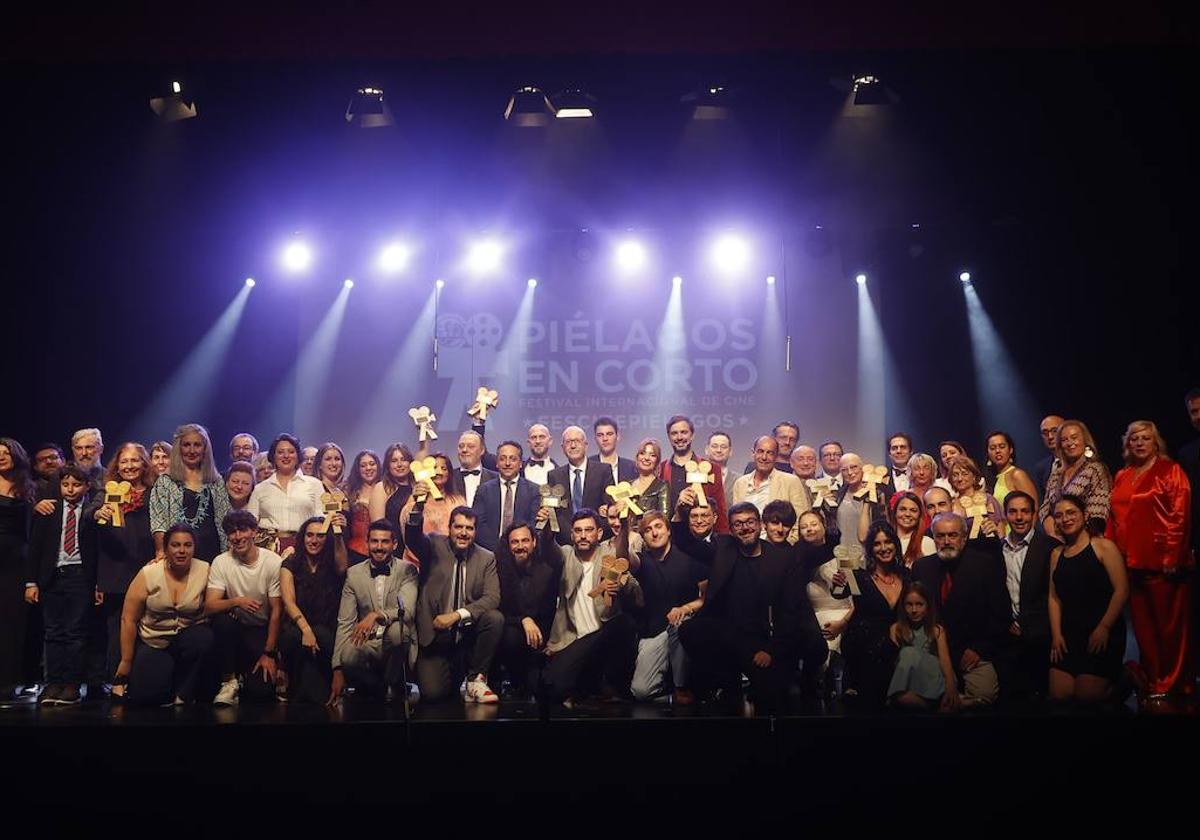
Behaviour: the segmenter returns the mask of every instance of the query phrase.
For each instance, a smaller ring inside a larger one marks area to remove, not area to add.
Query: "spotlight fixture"
[[[515,91],[510,98],[504,113],[504,118],[515,126],[534,128],[547,126],[550,122],[550,118],[554,113],[554,107],[546,96],[540,89],[530,86],[524,86]]]
[[[385,246],[379,256],[378,265],[381,270],[387,273],[396,273],[402,271],[407,267],[411,254],[410,248],[402,242],[394,242]]]
[[[256,284],[254,278],[249,277],[245,279],[245,287],[253,288]]]
[[[867,280],[867,274],[860,273],[855,277],[856,283],[860,286],[866,285]]]
[[[301,272],[307,269],[311,263],[313,258],[312,251],[304,241],[296,240],[287,245],[283,250],[281,259],[284,266],[289,272]]]
[[[614,258],[618,268],[623,272],[630,273],[640,270],[646,264],[646,252],[641,243],[633,239],[626,239],[619,244],[615,252]]]
[[[776,281],[776,277],[773,275],[771,275],[766,278],[767,285],[774,285]]]
[[[726,273],[736,272],[745,269],[750,259],[750,247],[748,242],[743,238],[735,234],[727,233],[720,236],[714,241],[711,252],[712,259],[717,268]]]
[[[527,286],[532,289],[537,287],[538,283],[537,278],[529,278],[527,282]]]
[[[348,289],[352,289],[355,285],[353,279],[350,278],[346,278],[343,283],[344,288]]]
[[[672,278],[672,282],[674,286],[681,286],[683,279],[681,276],[677,275]]]
[[[552,101],[556,119],[590,118],[594,117],[594,107],[596,103],[596,98],[578,89],[569,89],[557,95]]]
[[[852,84],[853,104],[858,106],[869,105],[883,105],[894,104],[900,100],[893,91],[881,82],[879,77],[873,75],[861,74],[853,77]]]
[[[197,117],[197,108],[194,101],[190,102],[184,99],[182,93],[182,84],[178,81],[171,81],[171,94],[160,97],[154,97],[149,100],[149,107],[162,122],[174,122]]]
[[[443,289],[445,285],[445,281],[442,279],[437,279],[435,285],[438,290]]]
[[[485,239],[472,244],[466,256],[466,266],[473,274],[480,275],[491,273],[499,268],[504,249],[499,242],[493,239]]]
[[[971,274],[967,271],[962,271],[959,276],[960,281],[965,285],[971,283]]]
[[[395,122],[391,111],[385,101],[383,89],[375,87],[361,87],[356,90],[347,106],[344,117],[346,123],[361,128],[380,128],[393,126]]]
[[[732,112],[731,104],[734,94],[729,88],[719,85],[711,85],[696,90],[684,95],[680,101],[693,106],[692,118],[696,120],[723,120],[729,118]]]

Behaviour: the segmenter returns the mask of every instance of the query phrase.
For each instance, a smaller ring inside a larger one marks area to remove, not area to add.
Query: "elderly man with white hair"
[[[548,485],[563,487],[566,504],[556,510],[560,529],[557,538],[560,545],[569,545],[572,516],[578,510],[586,508],[599,512],[610,500],[604,490],[613,484],[612,470],[587,458],[588,440],[585,430],[581,426],[574,425],[564,428],[561,437],[561,447],[568,463],[558,466],[549,472],[547,480]]]

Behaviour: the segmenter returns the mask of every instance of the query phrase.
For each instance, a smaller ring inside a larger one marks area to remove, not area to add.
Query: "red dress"
[[[1139,477],[1131,466],[1117,472],[1111,491],[1111,512],[1106,533],[1123,553],[1130,575],[1130,613],[1150,694],[1193,693],[1196,675],[1191,636],[1192,577],[1168,578],[1163,571],[1190,568],[1196,563],[1189,546],[1191,485],[1180,465],[1161,456]]]

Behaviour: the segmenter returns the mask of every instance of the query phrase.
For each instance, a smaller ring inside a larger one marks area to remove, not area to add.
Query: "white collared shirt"
[[[476,475],[463,474],[463,470],[468,469],[460,465],[459,468],[464,487],[464,492],[467,506],[473,505],[474,497],[481,483],[483,467],[481,463],[472,468],[480,473]]]
[[[546,485],[549,471],[556,468],[557,464],[548,456],[544,459],[538,459],[546,461],[544,465],[538,465],[532,464],[527,461],[523,469],[523,474],[526,479],[538,485]]]
[[[599,551],[597,550],[590,561],[579,561],[585,570],[569,607],[570,615],[576,631],[577,638],[581,638],[599,629],[600,624],[596,614],[596,599],[591,597],[589,593],[595,585],[595,578],[598,572],[599,560]]]
[[[909,490],[911,485],[909,476],[906,468],[898,470],[894,465],[890,469],[891,478],[893,487],[896,492],[900,492]]]
[[[296,532],[307,518],[324,514],[321,496],[325,491],[323,483],[318,479],[298,472],[289,480],[286,490],[280,485],[276,473],[256,485],[245,508],[258,519],[260,529]]]
[[[1034,531],[1032,527],[1027,534],[1014,545],[1011,541],[1013,535],[1011,530],[1006,538],[1002,540],[1002,545],[1006,571],[1006,584],[1012,605],[1012,616],[1014,620],[1019,616],[1020,608],[1020,585],[1023,566]]]
[[[614,454],[614,460],[610,465],[612,473],[612,484],[616,485],[620,483],[619,472],[619,457]],[[607,463],[603,460],[603,456],[599,456],[599,464],[605,464]]]
[[[747,501],[753,503],[758,510],[760,515],[767,504],[771,501],[770,494],[770,480],[774,473],[772,469],[772,473],[756,488],[754,483],[757,476],[756,471],[749,474],[750,478],[747,484],[747,489],[744,497],[741,501]],[[765,525],[763,531],[765,534]]]

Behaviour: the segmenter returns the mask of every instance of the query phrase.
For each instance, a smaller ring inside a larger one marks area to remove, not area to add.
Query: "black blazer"
[[[611,468],[604,464],[597,464],[589,461],[584,478],[583,497],[584,506],[598,511],[600,506],[605,505],[610,501],[610,497],[605,493],[605,489],[613,484]],[[566,463],[555,468],[549,472],[547,480],[549,485],[558,485],[564,488],[566,504],[556,510],[560,530],[557,541],[564,546],[570,543],[570,528],[571,518],[575,511],[571,498],[571,481],[570,464]],[[601,522],[602,526],[606,527],[607,523]]]
[[[59,501],[50,515],[34,515],[31,524],[29,549],[26,559],[26,582],[36,583],[40,590],[45,591],[53,585],[63,524],[63,503]],[[89,544],[94,537],[95,529],[86,527],[84,518],[94,511],[90,506],[90,498],[85,496],[78,509],[79,517],[77,531],[85,581],[89,587],[94,587],[96,580],[96,549]]]
[[[1041,532],[1035,530],[1026,553],[1020,580],[1020,609],[1017,620],[1022,630],[1022,638],[1048,639],[1050,634],[1048,615],[1048,605],[1050,554],[1059,543]]]
[[[637,477],[637,469],[635,463],[630,459],[618,456],[618,481],[623,482],[633,482]],[[599,466],[603,468],[607,468],[611,474],[611,465],[603,463],[600,459],[599,453],[588,458],[589,464],[588,468],[589,474],[594,466]]]
[[[81,544],[81,551],[90,552],[93,556],[84,559],[96,569],[96,585],[102,592],[124,595],[139,570],[155,557],[155,543],[150,529],[149,508],[149,491],[145,492],[143,507],[125,514],[123,527],[103,526],[95,521],[94,513],[103,504],[103,496],[99,493],[88,510],[82,526],[88,534]]]
[[[520,582],[522,575],[510,553],[505,549],[497,554],[497,567],[501,597],[499,609],[504,616],[506,626],[520,627],[522,620],[526,617],[532,618],[539,628],[544,639],[549,639],[556,607],[562,568],[560,553],[535,551],[527,567],[528,582],[525,594],[521,592]],[[539,535],[538,540],[544,539],[546,535]]]
[[[478,544],[494,552],[499,542],[499,527],[502,520],[502,481],[497,478],[480,485],[475,496],[473,507],[477,515],[475,540]],[[516,496],[514,502],[514,522],[526,522],[533,527],[540,504],[540,494],[537,485],[519,476],[516,480]]]
[[[946,629],[955,668],[963,651],[968,648],[974,650],[985,660],[993,660],[1011,622],[1011,602],[1007,592],[1005,564],[1000,556],[968,546],[958,560],[949,597],[944,604],[941,598],[941,583],[948,564],[934,554],[919,559],[913,566],[912,579],[925,585],[936,605],[938,620]]]

